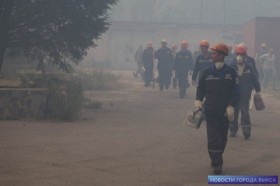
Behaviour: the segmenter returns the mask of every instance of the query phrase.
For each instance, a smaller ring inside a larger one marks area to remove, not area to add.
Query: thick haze
[[[280,17],[280,0],[120,0],[117,6],[113,7],[112,14],[112,20],[131,21],[144,21],[190,23],[218,24],[241,24],[255,17]]]

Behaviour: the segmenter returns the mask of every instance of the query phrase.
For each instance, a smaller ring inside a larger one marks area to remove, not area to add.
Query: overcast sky
[[[112,15],[112,20],[141,21],[163,21],[170,22],[193,23],[220,24],[241,24],[255,17],[280,17],[280,0],[120,0],[119,4],[113,8]]]

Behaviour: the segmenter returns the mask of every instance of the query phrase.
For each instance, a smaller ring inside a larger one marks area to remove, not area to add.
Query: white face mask
[[[215,63],[216,69],[221,69],[224,65],[224,63],[222,62],[217,62]]]
[[[237,58],[237,63],[239,64],[243,64],[244,61],[242,56],[240,55],[238,55]]]

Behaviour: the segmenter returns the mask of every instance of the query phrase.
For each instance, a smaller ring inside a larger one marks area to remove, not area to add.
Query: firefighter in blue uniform
[[[164,88],[167,89],[170,87],[173,65],[174,58],[173,58],[171,49],[167,47],[167,42],[164,38],[161,42],[161,48],[157,50],[155,54],[155,58],[158,59],[158,63],[157,65],[159,76],[159,85],[161,92]]]
[[[194,87],[197,83],[199,79],[202,75],[205,69],[206,69],[211,66],[212,66],[212,62],[211,60],[209,50],[208,52],[209,46],[209,42],[206,40],[202,40],[200,43],[200,53],[196,58],[195,64],[192,75],[192,84]]]
[[[223,162],[223,153],[226,147],[229,124],[229,122],[232,122],[234,118],[234,108],[238,101],[238,86],[237,75],[235,70],[224,63],[224,59],[228,54],[228,46],[222,43],[216,43],[211,49],[211,58],[214,64],[210,67],[205,70],[202,76],[199,81],[199,84],[197,88],[195,105],[197,109],[201,109],[202,105],[202,100],[206,97],[205,106],[205,110],[207,131],[208,147],[208,151],[211,161],[211,165],[213,168],[213,174],[221,174],[222,170]]]
[[[241,123],[243,134],[245,139],[248,139],[251,135],[251,125],[249,111],[249,102],[251,95],[252,90],[255,89],[257,97],[261,97],[260,90],[261,92],[260,84],[254,69],[247,63],[245,61],[243,57],[246,52],[246,49],[242,46],[237,46],[235,50],[235,51],[237,58],[236,62],[235,62],[232,66],[236,71],[238,75],[239,87],[239,94],[240,98],[238,103],[235,108],[234,120],[231,122],[230,127],[230,135],[231,137],[235,137],[238,130],[238,122],[239,112],[241,112]]]
[[[154,61],[154,50],[152,46],[152,42],[148,41],[150,42],[147,42],[147,46],[145,50],[144,48],[142,60],[143,60],[143,66],[145,70],[144,71],[144,75],[145,87],[147,87],[151,86],[151,83],[153,79],[153,75]]]
[[[188,74],[192,67],[193,59],[192,53],[187,49],[188,47],[188,42],[185,40],[183,40],[181,44],[181,50],[176,54],[174,62],[174,68],[176,72],[178,78],[179,90],[179,96],[180,98],[184,98],[186,95],[186,90],[189,86],[188,78]]]

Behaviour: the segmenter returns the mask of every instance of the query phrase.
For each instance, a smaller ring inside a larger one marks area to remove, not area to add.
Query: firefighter
[[[235,70],[224,63],[224,59],[228,54],[228,46],[222,43],[218,43],[211,47],[211,58],[214,64],[210,67],[206,69],[199,80],[199,84],[197,88],[195,105],[196,109],[201,109],[202,105],[202,100],[206,97],[205,106],[206,123],[207,129],[208,151],[211,161],[211,165],[213,168],[213,174],[221,174],[222,170],[223,162],[223,153],[226,147],[229,124],[229,122],[232,122],[234,118],[234,108],[238,101],[238,86],[237,75]]]
[[[143,51],[143,47],[144,46],[140,45],[135,53],[134,58],[134,59],[137,64],[137,71],[133,73],[134,77],[138,77],[139,74],[142,79],[143,75],[142,69],[143,65],[142,63]]]
[[[181,44],[181,49],[176,55],[174,62],[174,68],[176,73],[178,77],[179,91],[179,96],[180,98],[184,98],[186,95],[186,90],[189,86],[188,79],[188,74],[192,67],[193,59],[192,53],[187,49],[188,47],[188,42],[185,40],[183,40]]]
[[[143,59],[142,57],[143,62],[143,66],[145,70],[144,71],[145,74],[144,75],[145,87],[147,87],[151,86],[151,83],[153,79],[153,75],[154,59],[154,50],[152,44],[153,43],[149,41],[148,43],[147,41],[147,46],[145,50],[144,48],[143,55]]]
[[[210,54],[208,50],[209,48],[209,42],[206,40],[202,40],[200,43],[200,50],[201,54],[198,55],[196,59],[195,64],[192,75],[192,85],[194,86],[196,85],[198,81],[201,77],[205,69],[206,69],[211,66],[212,66],[212,62],[210,58]],[[196,77],[198,76],[199,78]]]
[[[264,79],[263,85],[263,89],[266,89],[268,84],[269,84],[269,81],[272,81],[272,86],[273,90],[278,90],[278,88],[276,88],[276,80],[277,76],[276,67],[277,69],[276,63],[274,51],[275,50],[271,48],[268,52],[268,53],[261,56],[260,56],[259,60],[262,61],[263,65]]]
[[[259,79],[264,80],[264,76],[263,63],[260,59],[260,55],[261,56],[268,53],[268,51],[267,44],[265,43],[261,43],[260,49],[256,55],[257,57],[257,64],[256,64],[259,75]]]
[[[258,71],[256,67],[256,64],[255,59],[247,54],[248,49],[246,44],[245,43],[242,43],[238,44],[235,48],[235,50],[239,48],[239,47],[243,47],[246,52],[247,53],[242,54],[242,58],[244,59],[245,63],[248,63],[252,68],[255,72],[255,73],[257,76],[257,77],[259,76]],[[235,64],[238,62],[236,61],[237,59],[236,57],[233,61],[233,64]]]
[[[173,71],[172,80],[172,85],[175,90],[177,88],[178,76],[176,73],[176,71]],[[177,51],[177,45],[175,44],[171,47],[172,53],[173,58],[175,58]]]
[[[159,85],[161,92],[164,88],[167,89],[170,87],[173,65],[173,58],[171,49],[167,47],[167,42],[164,38],[161,42],[161,48],[157,50],[155,54],[155,58],[158,59],[158,63],[157,65],[159,76]]]
[[[238,130],[238,122],[239,112],[241,112],[241,124],[244,138],[248,140],[251,135],[251,125],[249,111],[249,104],[252,90],[255,89],[257,97],[261,97],[260,90],[261,92],[260,84],[254,69],[247,63],[245,63],[244,57],[246,53],[246,51],[244,47],[240,46],[238,46],[235,51],[237,58],[236,62],[231,66],[236,70],[236,71],[238,75],[239,89],[239,101],[235,108],[234,116],[234,120],[230,124],[230,136],[235,138]]]

